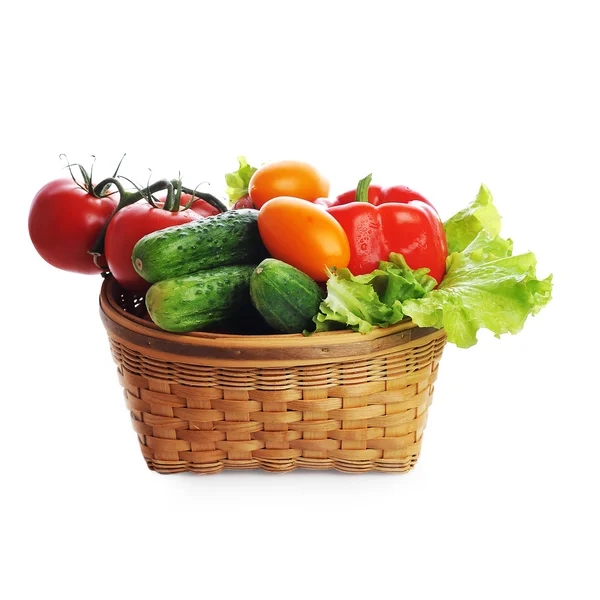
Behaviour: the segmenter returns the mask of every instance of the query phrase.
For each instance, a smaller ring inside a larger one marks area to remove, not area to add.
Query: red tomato
[[[131,292],[144,293],[151,285],[138,275],[133,266],[131,258],[135,244],[144,236],[155,231],[203,218],[196,212],[190,209],[178,212],[173,212],[159,208],[155,208],[143,199],[133,204],[125,207],[115,214],[107,229],[105,240],[105,254],[110,271],[120,285]]]
[[[190,208],[192,210],[203,217],[215,215],[221,212],[204,200],[197,198]],[[192,194],[182,193],[180,200],[180,205],[184,206],[188,204],[192,198]],[[162,204],[166,199],[167,193],[164,191],[154,195]]]
[[[61,179],[50,182],[40,189],[34,198],[30,210],[28,224],[31,241],[42,258],[55,267],[63,270],[87,274],[100,273],[101,269],[94,262],[93,258],[88,252],[93,246],[117,205],[117,199],[112,197],[95,198],[77,185],[72,179]]]
[[[328,197],[330,186],[329,182],[316,168],[305,162],[287,160],[269,163],[259,168],[252,176],[249,183],[249,195],[255,207],[259,209],[269,200],[276,197],[287,196],[298,198],[312,202],[321,197]]]
[[[252,202],[248,193],[240,198],[235,202],[231,208],[233,210],[237,210],[247,208],[252,209],[256,208]]]
[[[289,264],[304,272],[316,281],[323,281],[327,279],[326,268],[336,267],[341,268],[348,266],[350,258],[349,241],[341,225],[321,207],[301,199],[290,197],[280,197],[269,200],[261,209],[258,216],[258,224],[260,235],[266,248],[272,256]]]

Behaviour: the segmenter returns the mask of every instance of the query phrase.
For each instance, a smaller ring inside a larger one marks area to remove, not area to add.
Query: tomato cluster
[[[304,162],[288,160],[268,163],[257,169],[252,168],[242,159],[239,173],[232,174],[236,189],[234,209],[252,207],[259,210],[258,224],[261,237],[271,256],[299,269],[318,282],[326,281],[330,269],[348,267],[354,275],[371,272],[392,252],[401,253],[412,269],[426,267],[439,283],[444,274],[447,248],[442,223],[434,207],[426,198],[404,186],[385,188],[370,184],[370,176],[361,181],[357,188],[335,197],[329,197],[330,181],[313,166]],[[36,194],[30,210],[29,229],[31,239],[40,256],[57,268],[82,273],[96,273],[109,270],[122,287],[142,295],[150,287],[133,268],[131,257],[134,246],[145,235],[169,227],[218,214],[228,209],[220,200],[209,194],[200,194],[182,186],[179,180],[161,180],[143,189],[125,191],[118,178],[108,178],[94,186],[82,167],[84,185],[77,183],[74,177],[50,182]]]
[[[115,177],[108,178],[94,186],[88,173],[81,167],[84,183],[80,183],[73,177],[52,181],[41,188],[35,196],[30,209],[28,225],[31,241],[42,258],[59,269],[86,274],[91,274],[109,271],[124,288],[132,292],[143,294],[150,286],[134,270],[131,257],[134,246],[142,237],[152,232],[220,213],[226,209],[225,205],[212,195],[183,189],[180,181],[162,180],[143,190],[139,188],[134,192],[127,192]]]

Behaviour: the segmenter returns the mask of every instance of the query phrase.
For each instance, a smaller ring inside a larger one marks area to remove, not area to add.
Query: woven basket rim
[[[215,364],[234,361],[239,364],[240,360],[248,363],[268,361],[283,366],[285,362],[313,364],[346,358],[358,359],[382,353],[391,347],[409,344],[419,345],[424,342],[423,338],[440,337],[445,335],[444,331],[433,328],[419,328],[409,318],[387,328],[376,328],[368,334],[344,330],[317,333],[307,336],[300,334],[245,335],[204,332],[175,333],[164,331],[151,322],[131,314],[122,308],[117,300],[118,284],[112,277],[107,277],[103,282],[100,294],[100,314],[105,327],[111,336],[152,354],[166,355],[171,354],[188,358],[189,362],[198,362],[194,359],[210,359]]]

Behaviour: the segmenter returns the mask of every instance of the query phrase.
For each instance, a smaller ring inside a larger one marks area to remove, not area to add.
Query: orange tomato
[[[350,258],[350,250],[348,238],[340,224],[323,208],[299,198],[283,196],[272,199],[261,208],[258,217],[258,226],[262,240],[272,257],[283,261],[302,271],[317,281],[327,281],[326,268],[335,267],[342,268],[348,265]]]
[[[319,198],[328,196],[330,188],[329,181],[315,168],[306,162],[286,160],[269,163],[259,168],[253,175],[249,183],[249,195],[255,207],[259,209],[269,200],[276,197],[285,196],[291,196],[312,202]]]

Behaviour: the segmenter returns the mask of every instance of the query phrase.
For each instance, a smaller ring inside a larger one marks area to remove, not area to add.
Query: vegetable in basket
[[[431,276],[439,283],[444,275],[447,255],[447,245],[443,224],[437,212],[430,203],[421,197],[417,198],[410,194],[401,197],[397,194],[393,196],[395,200],[385,199],[382,194],[370,197],[370,188],[371,174],[359,182],[354,201],[335,205],[326,210],[342,225],[350,241],[351,257],[347,267],[353,275],[360,275],[369,273],[377,268],[379,261],[388,259],[390,253],[401,253],[408,265],[413,269],[428,268]]]
[[[152,285],[146,294],[145,303],[152,321],[164,330],[174,332],[186,332],[200,330],[229,320],[236,316],[239,310],[250,304],[250,279],[256,265],[230,265],[204,270],[189,274],[163,280]]]
[[[81,166],[84,183],[80,184],[74,178],[70,179],[65,178],[49,182],[38,191],[33,200],[29,213],[28,226],[30,238],[36,250],[45,261],[57,268],[68,271],[86,274],[98,274],[103,270],[89,252],[116,208],[118,202],[103,188],[97,189],[92,184],[91,178]]]
[[[238,162],[239,166],[237,171],[225,174],[225,179],[227,186],[226,192],[233,209],[246,208],[255,208],[250,198],[248,189],[251,177],[258,170],[254,167],[250,166],[244,156],[238,156]]]
[[[153,283],[166,279],[220,266],[246,264],[256,264],[268,255],[258,231],[258,211],[251,209],[241,209],[234,211],[228,211],[147,235],[137,242],[132,252],[131,259],[137,273],[147,281]]]
[[[256,170],[250,180],[248,187],[249,196],[255,207],[259,209],[268,201],[276,197],[289,196],[312,202],[329,194],[330,186],[329,180],[313,166],[305,162],[292,160],[283,160],[265,164]]]
[[[323,295],[322,290],[312,278],[294,267],[279,260],[271,258],[267,258],[260,263],[253,273],[250,279],[250,294],[252,303],[262,317],[275,331],[283,333],[300,333],[309,328],[314,328],[312,321],[313,316],[318,312]]]
[[[260,209],[267,201],[280,196],[289,196],[318,203],[329,193],[330,185],[328,179],[313,166],[303,161],[291,160],[283,160],[266,163],[259,168],[251,167],[244,156],[238,156],[239,166],[237,170],[225,175],[225,181],[227,185],[227,194],[233,209],[244,208],[255,208]]]
[[[301,199],[292,197],[278,197],[268,201],[258,212],[258,224],[260,235],[271,256],[292,265],[315,280],[321,282],[327,279],[326,268],[339,267],[346,267],[350,259],[350,245],[346,234],[339,223],[321,207]]]

